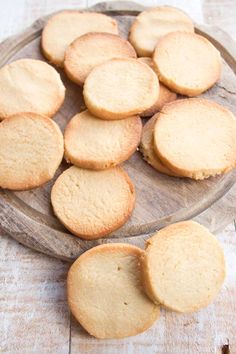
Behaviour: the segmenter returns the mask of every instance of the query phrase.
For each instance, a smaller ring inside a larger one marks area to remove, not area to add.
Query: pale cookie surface
[[[128,159],[135,151],[140,141],[142,129],[142,123],[139,116],[132,116],[122,120],[113,120],[111,121],[103,120],[94,116],[88,111],[85,111],[74,116],[66,127],[64,138],[65,142],[65,156],[66,160],[80,167],[97,170],[104,169],[114,166]]]
[[[64,148],[63,147],[63,136],[57,124],[49,118],[33,113],[20,113],[3,121],[0,125],[0,187],[15,190],[24,190],[37,187],[51,180],[60,164],[63,157]]]
[[[157,155],[165,165],[176,173],[186,177],[197,179],[202,179],[219,174],[228,172],[235,167],[236,161],[236,120],[233,114],[226,108],[212,101],[196,98],[176,101],[165,106],[159,115],[154,128],[154,148]]]
[[[135,193],[134,188],[126,172],[119,167],[115,167],[104,171],[99,171],[87,170],[72,166],[60,175],[56,181],[52,189],[51,198],[53,208],[56,215],[66,228],[79,237],[86,239],[95,239],[106,235],[122,226],[127,220],[131,214],[134,207],[135,199]]]
[[[68,297],[68,301],[71,312],[84,328],[92,335],[98,338],[122,338],[136,335],[148,329],[158,319],[160,312],[159,307],[156,305],[147,297],[142,288],[140,266],[140,258],[143,252],[142,250],[134,246],[126,244],[108,244],[95,247],[86,252],[74,262],[69,271],[67,281]]]
[[[178,32],[174,32],[167,35],[160,40],[154,52],[153,58],[154,66],[157,71],[160,81],[174,91],[181,94],[189,96],[195,96],[200,94],[210,88],[219,80],[221,72],[221,59],[219,51],[204,37],[193,33]]]
[[[173,172],[164,165],[158,157],[155,152],[153,146],[153,134],[155,123],[158,118],[158,114],[149,119],[148,121],[144,126],[143,128],[141,141],[140,145],[140,149],[142,153],[145,160],[154,168],[158,171],[164,174],[171,176],[179,176]]]
[[[139,56],[147,56],[151,57],[154,50],[159,40],[165,35],[171,32],[177,31],[194,32],[194,26],[192,21],[185,13],[178,9],[173,7],[167,6],[162,6],[150,9],[143,12],[138,15],[132,25],[130,31],[129,39],[132,44],[136,50]]]
[[[104,119],[121,119],[135,114],[139,114],[154,104],[158,98],[159,92],[159,83],[156,74],[145,64],[135,59],[112,59],[98,66],[92,70],[85,81],[84,90],[84,97],[86,105],[91,112],[97,116]]]
[[[113,34],[97,32],[98,33],[88,33],[78,38],[72,42],[66,51],[64,65],[65,70],[68,77],[73,81],[78,84],[82,86],[86,78],[93,68],[101,64],[110,59],[117,58],[136,58],[136,53],[134,49],[130,43],[125,39]]]
[[[146,118],[144,117],[149,117],[161,110],[164,105],[177,99],[177,94],[171,91],[165,86],[161,83],[159,83],[159,96],[157,100],[154,105],[149,108],[145,111],[141,113],[141,117]],[[137,60],[141,61],[146,64],[157,74],[154,68],[153,62],[151,58],[147,57],[142,57]]]
[[[12,115],[21,112],[33,112],[51,117],[56,113],[64,101],[65,93],[65,88],[57,71],[51,66],[43,61],[31,59],[21,59],[6,65],[0,69],[0,120],[7,118]]]
[[[158,232],[147,241],[146,249],[142,259],[142,270],[145,289],[147,293],[155,302],[163,305],[174,311],[183,312],[193,312],[209,305],[220,290],[225,277],[225,264],[223,251],[217,239],[204,226],[192,221],[184,221],[167,227]]]
[[[63,66],[65,52],[68,46],[77,38],[89,32],[98,32],[100,31],[109,33],[118,34],[118,27],[116,21],[110,17],[99,13],[81,12],[71,10],[73,11],[63,11],[50,18],[42,33],[42,41],[41,43],[43,52],[46,58],[52,63],[59,66]]]

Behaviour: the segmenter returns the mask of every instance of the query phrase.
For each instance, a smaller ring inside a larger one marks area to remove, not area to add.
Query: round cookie
[[[99,119],[86,110],[86,111],[75,115],[67,125],[64,136],[65,146],[65,156],[66,160],[80,167],[85,168],[99,170],[105,169],[116,165],[128,159],[135,151],[140,141],[142,129],[142,123],[139,116],[132,116],[122,120],[116,120],[110,121]]]
[[[159,80],[172,90],[183,95],[190,96],[195,96],[200,94],[210,88],[219,80],[221,72],[221,59],[219,51],[205,38],[197,34],[184,32],[174,32],[167,35],[160,40],[154,52],[153,57],[154,66],[158,74]]]
[[[159,96],[157,100],[154,105],[149,108],[145,111],[141,113],[141,117],[145,118],[148,117],[152,116],[156,113],[161,110],[164,105],[173,101],[177,99],[177,94],[171,91],[165,86],[161,83],[159,83]],[[148,57],[142,57],[137,60],[141,61],[149,66],[156,74],[157,75],[154,68],[152,59]]]
[[[95,247],[86,252],[77,259],[70,268],[67,279],[68,299],[69,306],[72,313],[82,326],[92,335],[98,338],[122,338],[136,335],[145,331],[159,318],[160,312],[159,306],[155,305],[146,295],[142,289],[140,266],[140,258],[143,252],[142,250],[134,246],[127,244],[116,244],[112,243]]]
[[[154,104],[158,98],[159,92],[159,84],[158,79],[154,72],[145,64],[135,59],[112,59],[94,68],[85,80],[84,91],[83,91],[85,103],[89,110],[95,115],[103,119],[122,119],[132,115],[139,114]]]
[[[49,118],[35,113],[19,113],[3,121],[0,125],[0,187],[15,190],[25,190],[37,187],[47,182],[52,179],[62,160],[64,151],[62,134],[56,123]]]
[[[147,123],[145,124],[143,128],[141,141],[140,145],[140,149],[142,153],[145,160],[154,168],[159,172],[160,172],[167,175],[172,176],[180,177],[165,166],[158,157],[155,153],[154,149],[153,148],[153,132],[156,120],[158,119],[158,114],[157,114],[150,119],[149,119]]]
[[[110,59],[117,58],[136,58],[136,52],[130,43],[117,35],[101,32],[88,33],[78,38],[70,44],[66,51],[65,55],[64,68],[67,75],[70,79],[79,85],[83,85],[86,78],[93,68],[101,64]]]
[[[100,13],[73,11],[74,10],[68,11],[63,11],[51,17],[44,28],[42,34],[41,46],[44,55],[50,62],[62,68],[64,60],[65,52],[68,46],[77,38],[89,32],[98,32],[100,31],[108,33],[118,34],[118,29],[117,22],[110,17]]]
[[[160,39],[165,35],[171,32],[177,31],[194,32],[194,26],[192,21],[185,13],[178,9],[170,6],[159,6],[161,7],[152,8],[140,13],[136,18],[131,27],[130,31],[129,40],[132,44],[136,50],[139,56],[146,56],[151,57],[156,46]]]
[[[226,108],[212,101],[194,98],[192,99],[178,100],[165,106],[159,115],[154,128],[154,150],[162,162],[169,168],[176,173],[186,177],[197,179],[202,179],[219,174],[228,172],[236,166],[236,120],[233,114]]]
[[[150,298],[155,302],[163,305],[172,310],[180,312],[191,312],[196,311],[210,304],[220,290],[225,277],[225,266],[223,250],[215,237],[204,226],[192,221],[184,221],[166,227],[157,233],[147,241],[146,249],[142,259],[142,269],[144,285],[146,291]]]
[[[42,61],[33,59],[21,59],[6,65],[0,69],[0,119],[4,119],[14,114],[21,112],[33,112],[51,117],[56,113],[64,101],[65,95],[65,88],[58,73],[53,67]]]
[[[74,234],[84,239],[96,239],[104,236],[119,228],[127,221],[131,214],[135,203],[135,190],[126,172],[119,167],[115,167],[104,171],[99,171],[87,170],[72,166],[61,174],[56,181],[52,189],[51,198],[52,205],[55,213],[64,226]]]

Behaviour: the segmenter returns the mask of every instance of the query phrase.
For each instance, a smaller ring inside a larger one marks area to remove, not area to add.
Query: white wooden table
[[[36,353],[41,354],[50,353],[122,354],[127,353],[142,354],[163,354],[228,353],[228,345],[232,354],[236,354],[236,239],[235,224],[231,223],[218,237],[222,243],[225,250],[227,260],[228,274],[223,290],[212,305],[196,314],[184,315],[179,315],[163,310],[161,318],[150,330],[141,335],[123,340],[97,340],[88,336],[78,324],[71,318],[67,308],[66,298],[65,281],[69,265],[63,262],[32,251],[18,244],[9,237],[2,236],[0,240],[0,353],[21,354]],[[0,0],[0,40],[20,31],[30,24],[39,17],[64,8],[85,8],[97,2],[93,0]],[[136,1],[147,6],[154,6],[160,4],[168,4],[182,8],[197,22],[215,24],[223,29],[236,39],[236,0],[208,0],[202,1],[192,0],[156,0]]]

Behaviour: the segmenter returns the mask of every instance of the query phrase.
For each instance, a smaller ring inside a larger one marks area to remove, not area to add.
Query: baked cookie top
[[[65,95],[65,88],[61,80],[60,76],[54,68],[48,64],[42,61],[33,59],[20,59],[4,66],[0,70],[0,119],[4,119],[14,114],[21,112],[33,112],[51,117],[56,113],[63,103]]]
[[[71,10],[67,10],[56,14],[50,18],[43,30],[41,44],[43,53],[50,62],[62,68],[64,60],[65,52],[68,46],[77,38],[89,32],[106,32],[116,34],[118,34],[118,29],[117,22],[110,17],[100,13],[84,12]]]
[[[193,221],[184,221],[169,226],[159,231],[147,241],[145,252],[142,257],[142,268],[144,285],[147,293],[154,301],[163,305],[174,311],[183,312],[192,312],[209,305],[220,290],[225,276],[225,264],[223,251],[217,239],[203,226]]]
[[[140,269],[140,257],[143,251],[137,247],[127,244],[107,244],[95,247],[86,252],[74,262],[69,271],[67,280],[68,298],[69,307],[74,316],[87,331],[92,335],[98,338],[122,338],[135,335],[144,331],[150,327],[159,316],[160,311],[158,306],[153,303],[145,294],[142,289],[142,285]]]
[[[198,179],[202,179],[219,174],[228,172],[235,167],[236,159],[236,120],[233,114],[227,108],[220,105],[215,102],[199,98],[192,98],[173,102],[165,106],[159,115],[154,128],[154,148],[157,155],[164,164],[174,172],[183,176]]]
[[[165,35],[171,32],[177,31],[194,32],[194,26],[192,20],[184,12],[179,9],[169,6],[160,6],[158,7],[152,8],[142,12],[137,16],[132,25],[130,30],[129,39],[132,44],[136,50],[139,56],[146,56],[151,57],[156,46],[160,39]]]
[[[93,114],[104,119],[121,119],[136,114],[140,113],[147,109],[155,103],[159,94],[159,83],[156,75],[151,68],[147,65],[135,59],[112,59],[94,68],[90,73],[85,81],[84,90],[83,92],[86,105]]]
[[[153,55],[154,66],[158,74],[159,80],[172,90],[178,93],[189,96],[195,96],[200,94],[210,88],[219,80],[221,72],[221,57],[219,52],[208,39],[198,34],[183,32],[173,32],[162,38],[157,45]]]
[[[105,236],[123,225],[130,216],[134,207],[135,199],[135,193],[133,185],[126,172],[119,167],[116,167],[101,171],[87,170],[72,166],[61,174],[56,181],[52,189],[51,196],[51,201],[55,214],[65,227],[74,234],[85,239],[96,239]]]
[[[62,160],[64,151],[63,140],[62,134],[58,126],[54,121],[47,117],[39,115],[35,113],[19,113],[3,121],[0,125],[0,187],[15,190],[25,190],[37,187],[47,182],[52,179]]]
[[[136,52],[129,42],[120,36],[108,33],[100,32],[94,32],[92,33],[88,33],[78,38],[70,44],[66,51],[65,55],[64,68],[68,77],[76,83],[82,86],[86,78],[93,68],[101,64],[110,59],[117,58],[136,58]]]
[[[108,121],[96,117],[87,110],[74,116],[67,125],[64,136],[65,144],[65,156],[66,160],[80,167],[98,170],[101,169],[105,169],[116,165],[128,159],[135,151],[140,141],[142,129],[142,123],[139,116],[132,116],[125,119]]]

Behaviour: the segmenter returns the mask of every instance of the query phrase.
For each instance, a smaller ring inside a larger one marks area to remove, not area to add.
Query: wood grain
[[[60,261],[54,260],[35,252],[35,253],[24,247],[12,242],[4,236],[1,237],[0,260],[0,282],[1,286],[0,305],[0,352],[12,354],[15,353],[39,353],[41,347],[44,350],[40,353],[68,353],[70,328],[70,316],[67,308],[66,297],[65,281],[67,273],[68,265]]]
[[[186,318],[164,314],[162,320],[163,327],[159,323],[144,335],[117,341],[99,341],[90,337],[73,321],[70,329],[68,317],[68,312],[65,301],[65,281],[68,265],[58,260],[44,256],[24,247],[7,237],[1,236],[0,241],[0,272],[1,276],[0,295],[0,352],[12,354],[19,353],[43,353],[110,354],[134,354],[138,353],[159,354],[167,354],[228,353],[228,343],[231,354],[236,354],[236,319],[235,302],[236,282],[234,276],[227,280],[227,284],[211,311],[203,310],[195,316]],[[9,0],[1,6],[0,17],[1,21],[0,32],[0,39],[16,33],[39,17],[64,7],[77,7],[86,1],[42,0]],[[233,11],[234,0],[202,1],[203,7],[204,20],[208,22],[206,15],[206,4],[208,8],[207,15],[212,17],[211,23],[217,25],[224,23],[224,29],[228,30],[228,22],[231,26],[231,34],[236,37],[236,11]],[[233,223],[218,237],[226,243],[228,264],[230,274],[235,273],[235,244],[236,234]],[[178,0],[168,1],[164,3],[181,7],[197,21],[201,21],[201,1]],[[231,207],[225,220],[225,224],[232,219],[235,200],[232,193],[231,198]],[[225,206],[218,205],[218,210],[215,219],[219,218]],[[155,0],[155,5],[163,3],[159,0]],[[149,0],[145,1],[145,5],[149,6]],[[211,323],[216,323],[216,328]],[[34,295],[29,297],[30,292]],[[161,332],[156,334],[157,329]]]

